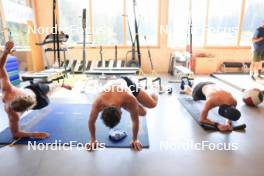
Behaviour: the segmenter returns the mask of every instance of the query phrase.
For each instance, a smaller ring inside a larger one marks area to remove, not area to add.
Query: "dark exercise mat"
[[[192,97],[184,95],[180,95],[178,98],[179,101],[183,106],[189,113],[193,118],[203,129],[208,130],[213,130],[218,131],[218,130],[215,126],[207,124],[200,123],[199,121],[200,113],[202,110],[204,106],[204,102],[202,101],[193,101]],[[218,111],[218,108],[213,108],[209,113],[209,118],[219,123],[224,124],[226,119],[220,116],[217,111]],[[239,122],[233,122],[233,130],[242,130],[246,128],[246,124],[243,124],[238,121]]]
[[[33,143],[36,142],[36,144],[46,144],[53,143],[60,140],[60,144],[68,144],[72,141],[77,141],[74,144],[78,143],[85,144],[89,142],[88,119],[89,113],[91,110],[91,104],[52,104],[47,107],[39,111],[34,111],[30,113],[20,120],[20,125],[21,129],[30,131],[47,132],[51,135],[49,138],[41,140],[27,138],[19,140],[16,144],[28,144],[29,141]],[[105,147],[118,148],[126,148],[130,147],[131,140],[132,136],[132,124],[129,112],[123,111],[121,121],[119,125],[116,128],[123,130],[129,135],[119,142],[112,142],[109,138],[109,128],[105,127],[105,126],[100,118],[100,113],[97,120],[96,125],[96,135],[98,142],[105,143]],[[148,134],[146,120],[143,116],[140,119],[140,129],[138,137],[142,144],[144,148],[149,148],[149,143]],[[0,144],[10,144],[14,141],[9,128],[7,128],[0,133]]]

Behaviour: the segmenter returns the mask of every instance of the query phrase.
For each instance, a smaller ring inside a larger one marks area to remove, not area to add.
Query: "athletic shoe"
[[[256,81],[256,79],[253,74],[252,76],[251,74],[250,78],[254,81]]]

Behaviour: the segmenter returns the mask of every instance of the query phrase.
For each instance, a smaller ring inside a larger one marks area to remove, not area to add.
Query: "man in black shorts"
[[[22,88],[18,88],[12,85],[9,80],[7,72],[5,66],[8,54],[9,54],[14,46],[14,42],[6,42],[4,53],[0,59],[0,77],[2,88],[3,97],[2,98],[4,104],[4,108],[8,116],[9,120],[9,124],[11,132],[14,138],[22,138],[27,137],[43,139],[48,137],[49,135],[48,133],[38,132],[27,132],[19,130],[19,118],[25,111],[30,110],[34,110],[41,109],[45,107],[49,104],[49,100],[48,95],[51,91],[51,89],[56,87],[52,87],[46,84],[33,84],[23,89]]]
[[[203,100],[206,101],[203,109],[200,116],[200,122],[206,124],[212,125],[216,127],[221,131],[223,132],[232,130],[232,126],[231,123],[232,121],[236,121],[240,118],[241,114],[236,108],[237,104],[237,103],[236,99],[232,96],[232,94],[226,91],[219,87],[214,83],[210,82],[202,82],[198,84],[192,89],[191,87],[186,87],[184,91],[186,93],[193,97],[194,102],[195,101],[199,101]],[[216,107],[219,107],[219,111],[218,111],[220,115],[227,119],[227,123],[225,124],[220,124],[209,119],[208,116],[209,111]]]
[[[158,101],[158,97],[156,93],[149,94],[145,91],[137,87],[135,83],[131,81],[128,77],[122,77],[123,80],[119,80],[125,83],[121,84],[111,85],[105,89],[98,95],[93,104],[91,114],[90,112],[89,121],[90,141],[89,150],[94,149],[96,145],[96,128],[95,124],[99,114],[101,111],[101,118],[106,126],[110,128],[114,128],[120,122],[121,116],[121,108],[123,108],[129,112],[131,117],[132,125],[132,137],[131,146],[134,150],[139,151],[143,148],[138,138],[138,135],[140,124],[139,116],[146,116],[146,108],[156,108]]]
[[[253,45],[253,61],[250,68],[250,75],[253,80],[255,80],[254,74],[256,73],[258,78],[262,78],[261,76],[262,64],[264,60],[264,21],[263,19],[262,25],[258,28],[256,30],[252,39]]]

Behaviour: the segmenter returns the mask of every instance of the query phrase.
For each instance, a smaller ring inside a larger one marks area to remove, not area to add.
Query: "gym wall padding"
[[[38,144],[44,144],[55,143],[56,141],[60,141],[60,144],[68,145],[72,140],[78,143],[85,144],[89,142],[88,118],[91,110],[91,104],[62,104],[52,103],[47,107],[39,111],[33,111],[31,112],[20,120],[20,126],[22,130],[30,131],[47,132],[50,134],[50,137],[46,139],[40,140],[29,138],[20,140],[15,144],[23,144],[27,145],[29,141],[30,142],[34,143],[34,141]],[[119,142],[114,142],[109,139],[109,133],[110,129],[105,126],[100,118],[100,113],[96,122],[96,136],[98,141],[105,144],[106,147],[115,148],[129,148],[132,137],[132,127],[130,115],[127,111],[123,111],[121,121],[116,128],[125,131],[128,135],[126,138]],[[146,118],[140,118],[140,128],[139,132],[138,137],[142,144],[145,149],[149,147],[148,131],[147,127]],[[9,144],[13,142],[13,138],[9,128],[7,128],[0,133],[0,144]]]
[[[19,84],[20,84],[19,70],[19,66],[17,60],[18,59],[14,56],[9,55],[7,59],[7,62],[5,66],[6,69],[9,77],[10,82],[15,86]]]

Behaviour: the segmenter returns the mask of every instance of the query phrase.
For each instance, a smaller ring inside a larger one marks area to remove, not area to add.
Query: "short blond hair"
[[[24,112],[28,110],[33,108],[36,104],[36,99],[30,96],[22,96],[18,97],[14,100],[11,103],[11,108],[16,112]]]

